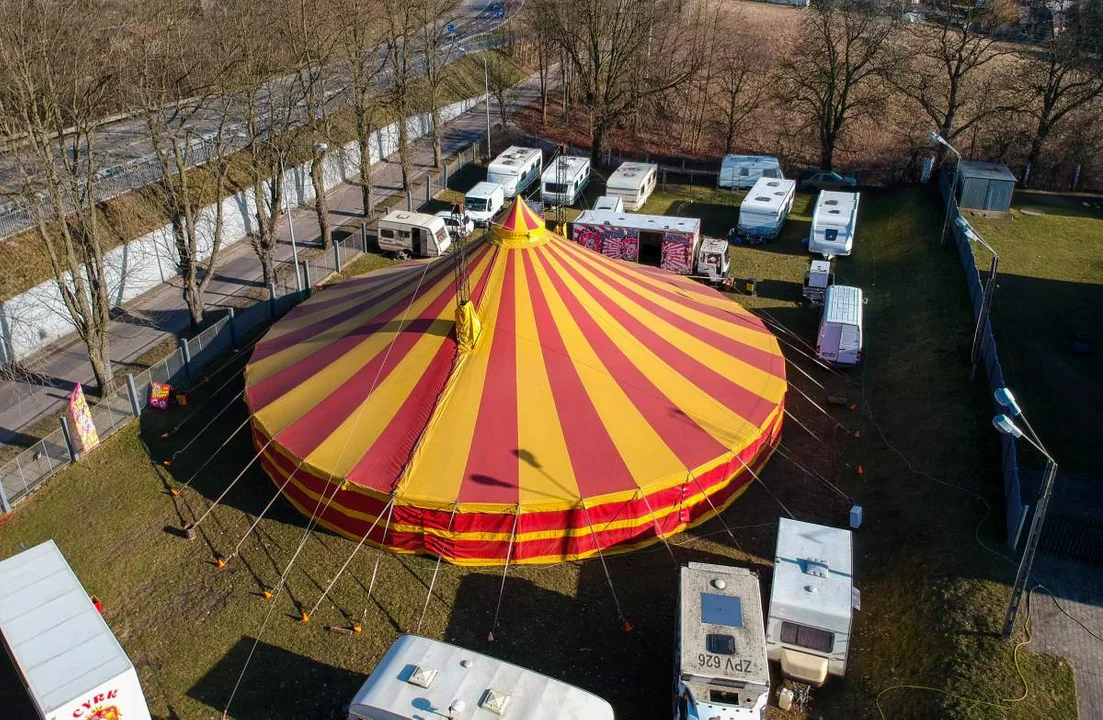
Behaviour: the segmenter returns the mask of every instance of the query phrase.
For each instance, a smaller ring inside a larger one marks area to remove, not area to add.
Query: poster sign
[[[167,409],[172,388],[172,386],[166,383],[152,382],[150,389],[150,399],[149,404],[156,409]]]
[[[88,405],[81,384],[79,382],[70,394],[68,400],[70,415],[74,424],[84,452],[90,451],[99,444],[99,437]]]

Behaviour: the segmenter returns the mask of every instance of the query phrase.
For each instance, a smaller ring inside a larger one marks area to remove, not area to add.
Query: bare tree
[[[590,114],[591,156],[596,162],[604,152],[609,131],[642,102],[679,85],[694,76],[696,58],[686,49],[693,44],[690,38],[701,30],[699,15],[682,11],[680,3],[670,0],[535,0],[537,21],[545,25],[562,50]]]
[[[880,106],[882,99],[873,86],[887,73],[889,43],[896,25],[895,21],[877,5],[867,0],[819,0],[809,10],[803,23],[796,51],[782,62],[778,86],[780,99],[796,117],[804,117],[816,133],[820,149],[820,164],[823,169],[833,169],[835,152],[848,123],[858,117],[867,116]]]
[[[412,176],[412,162],[410,154],[410,142],[407,120],[414,105],[415,81],[410,38],[417,26],[417,15],[416,0],[383,0],[387,29],[386,48],[388,64],[392,79],[392,104],[398,125],[397,148],[400,160],[403,190],[409,190]]]
[[[951,141],[991,117],[1013,111],[1018,105],[1002,97],[1001,72],[986,72],[991,64],[1011,52],[1000,46],[996,33],[997,28],[1014,17],[1016,8],[1012,0],[997,0],[982,5],[963,8],[951,0],[938,0],[933,4],[927,21],[910,27],[907,35],[897,49],[900,59],[890,79],[892,85],[918,105],[943,138]]]
[[[510,91],[516,82],[516,78],[518,74],[517,66],[506,52],[495,50],[486,52],[484,56],[486,63],[487,82],[490,93],[495,100],[498,107],[499,117],[503,130],[508,127],[509,120],[515,109],[516,99]]]
[[[1065,31],[1046,43],[1039,49],[1028,49],[1022,52],[1023,65],[1017,81],[1022,102],[1036,123],[1027,158],[1028,167],[1035,167],[1043,149],[1057,127],[1073,112],[1092,103],[1103,96],[1103,60],[1101,56],[1103,31],[1103,0],[1084,0],[1068,16]]]
[[[444,69],[451,59],[454,43],[445,38],[445,32],[454,3],[450,0],[419,0],[415,6],[415,18],[420,27],[421,46],[425,63],[425,75],[424,79],[425,97],[429,108],[431,141],[433,149],[434,167],[440,168],[442,163],[440,115],[441,93],[445,73]]]
[[[83,0],[10,0],[0,5],[0,106],[0,133],[17,141],[21,198],[33,220],[38,247],[48,262],[66,313],[87,349],[89,360],[101,395],[114,389],[109,337],[111,299],[105,271],[105,231],[97,210],[93,184],[102,159],[97,141],[101,120],[117,101],[117,72],[106,53],[109,19],[100,4]]]

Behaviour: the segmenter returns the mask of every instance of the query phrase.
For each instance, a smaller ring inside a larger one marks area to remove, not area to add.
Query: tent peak
[[[549,238],[543,218],[529,207],[529,206],[519,194],[501,224],[495,224],[492,235],[494,244],[510,248],[521,248],[538,246],[546,242]]]

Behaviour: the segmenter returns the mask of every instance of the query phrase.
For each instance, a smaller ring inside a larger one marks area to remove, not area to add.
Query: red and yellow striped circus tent
[[[787,380],[777,340],[755,316],[714,290],[665,271],[606,258],[545,229],[543,220],[519,199],[501,224],[467,246],[471,313],[457,310],[456,252],[431,261],[408,262],[338,283],[314,295],[276,323],[256,347],[245,374],[254,441],[268,474],[295,508],[336,533],[400,551],[434,554],[457,564],[547,563],[639,548],[699,523],[727,507],[745,489],[772,452],[781,431]]]

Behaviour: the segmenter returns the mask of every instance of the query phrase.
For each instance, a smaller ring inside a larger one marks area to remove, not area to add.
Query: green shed
[[[1012,198],[1017,179],[1004,164],[974,161],[961,161],[956,191],[959,208],[1003,212],[1009,211]],[[941,185],[944,193],[947,185],[954,172],[952,164],[948,164],[944,169]]]

